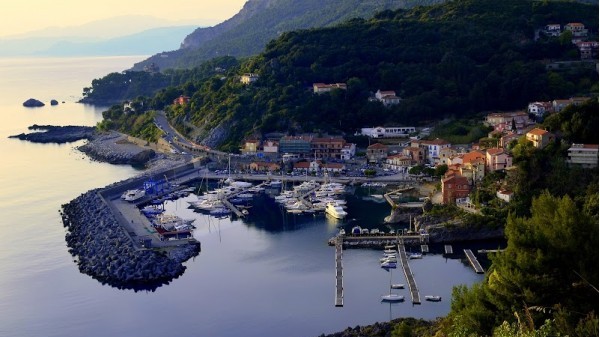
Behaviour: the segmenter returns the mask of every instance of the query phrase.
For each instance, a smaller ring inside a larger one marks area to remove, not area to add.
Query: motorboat
[[[325,210],[326,214],[328,214],[333,217],[338,219],[342,219],[346,217],[347,216],[347,212],[340,206],[333,203],[327,203]]]
[[[143,189],[135,189],[133,190],[129,190],[124,194],[124,198],[122,194],[122,196],[125,201],[132,202],[137,200],[145,196],[145,190]]]
[[[403,284],[392,284],[391,287],[391,289],[404,289],[405,287],[405,285]]]
[[[232,212],[228,209],[223,207],[219,207],[214,209],[209,212],[210,215],[218,217],[222,216],[226,216],[230,214]]]
[[[194,219],[189,220],[185,220],[176,215],[166,214],[159,214],[154,221],[155,226],[161,228],[166,231],[172,232],[173,231],[185,231],[190,230],[195,227],[191,225]]]
[[[397,267],[397,263],[395,262],[386,261],[386,262],[381,263],[381,267],[384,268],[395,268]]]
[[[394,254],[398,251],[390,249],[386,249],[385,251],[384,249],[384,254]]]
[[[190,205],[194,208],[199,210],[210,211],[216,208],[219,208],[223,206],[222,202],[220,200],[216,200],[204,199],[206,200],[201,200],[189,202]]]
[[[351,231],[351,234],[354,235],[360,235],[362,231],[362,228],[359,226],[354,226]]]
[[[381,264],[382,263],[386,262],[390,262],[397,263],[397,258],[395,256],[392,256],[388,257],[384,257],[380,259]]]
[[[425,300],[430,301],[437,302],[441,301],[441,296],[433,295],[428,295],[424,296]]]
[[[420,253],[412,253],[409,255],[409,259],[420,259],[424,256]]]
[[[397,302],[404,301],[404,296],[398,294],[394,294],[390,293],[391,294],[383,295],[381,296],[381,300],[385,302]]]

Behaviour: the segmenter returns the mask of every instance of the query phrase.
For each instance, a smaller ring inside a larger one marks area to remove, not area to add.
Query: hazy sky
[[[226,20],[236,14],[247,0],[149,0],[95,0],[89,1],[77,0],[4,0],[0,6],[0,36],[6,36],[19,34],[50,27],[57,27],[76,26],[97,20],[126,15],[147,15],[170,20],[186,20],[197,19],[201,22],[208,20],[219,22]]]

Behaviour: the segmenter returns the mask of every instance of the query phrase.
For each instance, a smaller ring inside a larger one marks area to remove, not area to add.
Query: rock
[[[53,99],[52,99],[50,103],[52,106],[57,105],[59,104],[57,100]]]
[[[134,155],[130,160],[130,164],[134,166],[141,166],[145,165],[148,161],[156,156],[156,152],[154,150],[148,149],[149,150],[144,150]]]
[[[82,139],[90,139],[93,135],[95,131],[95,127],[79,126],[62,126],[40,125],[33,125],[29,127],[30,130],[45,131],[43,132],[35,132],[27,134],[21,133],[23,134],[9,136],[9,138],[17,138],[21,140],[25,140],[36,143],[62,143],[73,142]]]
[[[30,98],[23,103],[23,106],[28,107],[41,107],[46,105],[42,102],[36,99],[32,98]]]

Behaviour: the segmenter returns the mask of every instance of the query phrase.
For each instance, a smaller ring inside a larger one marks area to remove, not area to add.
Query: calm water
[[[386,272],[378,266],[379,250],[346,250],[343,257],[345,295],[343,308],[334,308],[334,250],[325,243],[343,224],[321,217],[286,217],[267,202],[255,207],[262,214],[245,222],[211,218],[188,209],[186,200],[194,199],[194,195],[165,205],[168,212],[196,219],[195,236],[202,242],[202,253],[188,263],[185,274],[168,285],[151,292],[122,291],[106,286],[79,272],[67,250],[64,240],[65,232],[58,213],[59,207],[87,190],[135,175],[139,172],[129,167],[92,162],[72,148],[80,143],[61,145],[39,145],[6,138],[22,132],[31,124],[78,125],[93,125],[101,119],[101,109],[74,103],[80,97],[81,89],[105,74],[125,69],[143,57],[0,60],[0,152],[3,158],[0,167],[0,269],[0,336],[298,336],[316,336],[322,333],[330,333],[352,326],[406,316],[429,318],[445,315],[449,310],[452,285],[471,284],[482,279],[463,261],[431,254],[410,263],[422,295],[431,294],[441,295],[444,301],[413,306],[409,301],[392,305],[379,303],[380,295],[387,293],[391,276],[394,283],[405,282],[401,271]],[[349,197],[351,216],[364,226],[377,226],[390,211],[386,204],[362,201],[357,197]],[[31,96],[47,103],[44,108],[26,109],[20,104]],[[53,107],[48,104],[51,98],[65,103]],[[398,290],[408,297],[408,290]]]

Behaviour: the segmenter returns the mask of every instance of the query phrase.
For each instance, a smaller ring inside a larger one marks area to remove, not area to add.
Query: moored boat
[[[397,294],[386,294],[388,295],[383,295],[381,296],[381,300],[385,302],[397,302],[402,301],[404,300],[404,296]]]
[[[433,295],[426,295],[424,298],[428,301],[432,301],[437,302],[441,301],[441,296]]]

